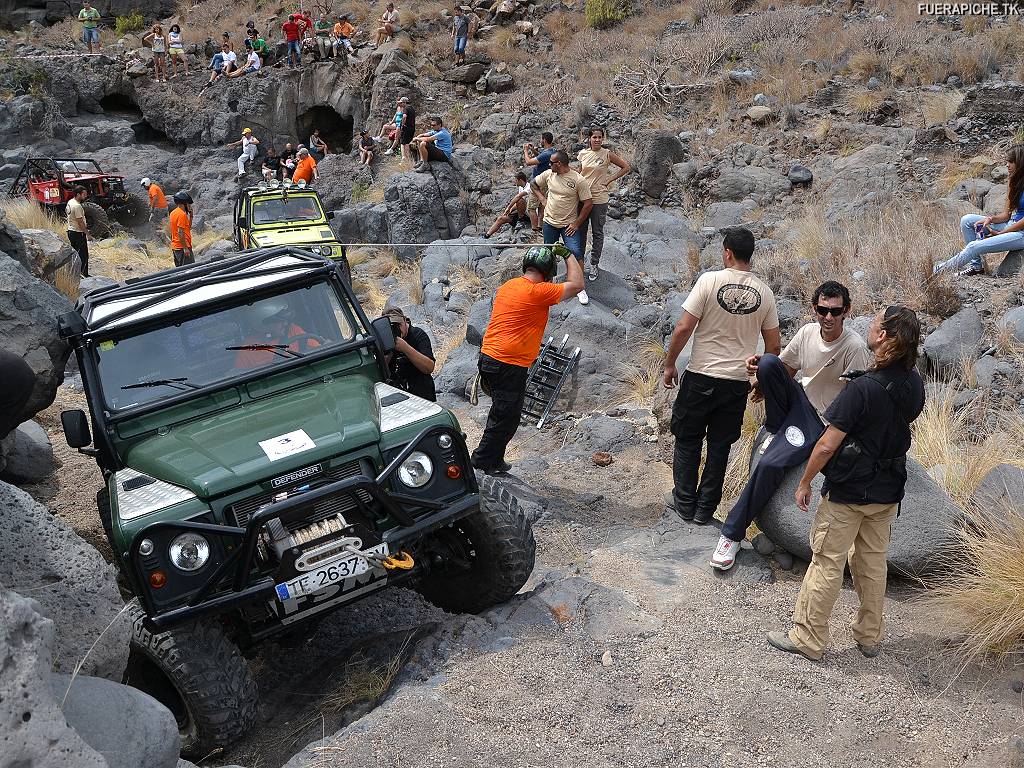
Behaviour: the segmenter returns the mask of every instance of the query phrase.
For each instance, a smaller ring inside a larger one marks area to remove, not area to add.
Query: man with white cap
[[[148,197],[150,209],[150,221],[155,219],[158,223],[166,220],[168,215],[168,204],[166,196],[162,189],[158,184],[153,182],[150,178],[146,177],[141,180],[142,186],[146,189]]]
[[[260,142],[253,134],[251,128],[243,128],[241,139],[237,141],[226,144],[229,147],[241,146],[242,151],[237,160],[238,168],[238,178],[244,177],[246,173],[245,167],[247,162],[255,161],[257,153],[257,147]]]

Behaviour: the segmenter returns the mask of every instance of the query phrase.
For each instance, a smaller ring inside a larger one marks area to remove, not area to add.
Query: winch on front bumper
[[[286,624],[416,574],[421,569],[384,568],[383,558],[390,556],[407,565],[401,550],[412,550],[427,535],[480,509],[479,491],[463,438],[448,426],[438,425],[423,430],[401,450],[375,478],[362,472],[271,503],[254,512],[243,527],[196,521],[164,521],[151,524],[135,534],[129,552],[129,563],[149,626],[154,632],[199,618],[263,603],[273,606],[278,622]],[[425,494],[397,492],[392,479],[412,454],[443,435],[451,436],[450,447],[463,491],[454,499],[436,500]],[[309,523],[310,512],[324,499],[347,496],[346,513]],[[202,561],[192,572],[179,566]],[[178,564],[170,559],[173,549]]]

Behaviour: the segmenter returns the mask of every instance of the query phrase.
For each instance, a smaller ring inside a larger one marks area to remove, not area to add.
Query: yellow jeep
[[[283,184],[276,182],[262,182],[257,185],[243,189],[236,200],[234,215],[234,236],[238,249],[245,250],[289,245],[299,247],[340,262],[346,281],[351,282],[351,272],[345,246],[339,243],[328,222],[334,215],[334,211],[326,212],[318,193],[302,183],[295,185],[286,180]]]

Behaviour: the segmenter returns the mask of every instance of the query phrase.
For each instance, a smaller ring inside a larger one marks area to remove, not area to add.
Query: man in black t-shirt
[[[390,379],[389,383],[414,395],[430,401],[436,401],[436,393],[432,375],[435,368],[435,361],[430,340],[426,332],[412,325],[410,321],[399,308],[391,308],[382,315],[390,320],[395,337],[395,351],[389,363]]]
[[[911,444],[910,424],[921,414],[925,398],[923,381],[915,369],[921,324],[912,310],[894,305],[876,316],[869,327],[867,344],[875,359],[871,370],[853,378],[827,409],[824,418],[830,425],[816,443],[794,496],[798,507],[806,513],[811,499],[811,480],[821,471],[826,478],[810,536],[812,555],[794,611],[793,628],[787,633],[770,631],[767,642],[779,649],[819,661],[829,640],[828,621],[839,594],[849,553],[849,566],[861,605],[851,631],[860,651],[869,658],[877,655],[883,632],[882,611],[887,579],[887,546],[907,481],[906,456]]]
[[[411,159],[412,155],[410,145],[413,139],[416,135],[416,111],[414,106],[410,102],[408,97],[403,96],[399,100],[399,104],[404,106],[404,116],[402,122],[400,141],[402,157],[404,159]]]
[[[282,162],[281,158],[277,153],[274,147],[269,147],[266,152],[262,165],[264,180],[269,182],[273,180],[282,181],[283,177]]]

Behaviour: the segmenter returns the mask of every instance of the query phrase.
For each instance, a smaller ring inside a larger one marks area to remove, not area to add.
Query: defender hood
[[[255,246],[300,245],[335,241],[336,237],[330,226],[324,222],[323,224],[279,225],[281,226],[262,229],[255,229],[250,233]]]
[[[135,470],[188,489],[201,498],[207,499],[237,490],[261,480],[313,464],[323,459],[377,443],[380,437],[379,415],[373,382],[363,375],[348,375],[244,403],[225,412],[170,426],[165,434],[154,434],[131,446],[124,455],[125,464]]]

